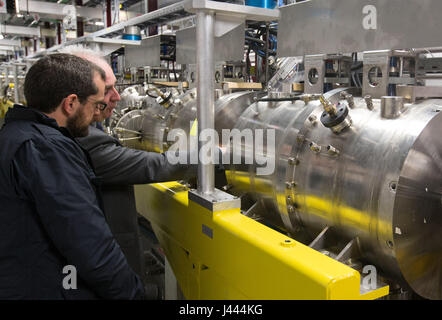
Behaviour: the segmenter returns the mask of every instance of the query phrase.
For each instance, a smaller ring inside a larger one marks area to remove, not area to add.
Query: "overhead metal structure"
[[[125,27],[136,26],[143,29],[166,22],[172,21],[192,15],[184,9],[184,1],[182,1],[157,10],[153,12],[147,13],[139,16],[103,29],[85,36],[78,38],[36,53],[27,57],[32,59],[43,55],[50,52],[56,51],[66,46],[82,43],[93,42],[115,45],[117,44],[126,45],[139,45],[141,41],[117,39],[122,36]]]
[[[63,4],[40,1],[19,0],[18,2],[17,13],[20,12],[32,14],[35,13],[39,14],[41,17],[54,18],[60,18],[65,17],[66,13],[65,9],[71,7],[75,7],[76,15],[83,18],[101,20],[103,16],[102,15],[102,8],[95,8],[80,6],[75,6],[68,4]]]
[[[17,35],[29,37],[34,37],[32,36],[40,37],[41,35],[40,31],[40,27],[32,27],[14,26],[10,25],[0,24],[0,33],[5,34],[13,35]]]

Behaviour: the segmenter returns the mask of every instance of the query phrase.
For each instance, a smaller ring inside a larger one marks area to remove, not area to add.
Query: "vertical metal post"
[[[106,23],[106,27],[108,27],[112,26],[112,15],[111,4],[111,0],[106,0],[105,11]]]
[[[14,101],[15,103],[19,103],[19,88],[18,77],[19,69],[18,65],[15,65],[14,68]]]
[[[117,24],[120,22],[120,0],[113,0],[112,3],[112,14],[111,18],[112,22],[112,25]]]
[[[51,47],[51,38],[47,37],[44,38],[45,44],[45,48],[48,49]],[[45,28],[47,29],[51,27],[49,23],[50,22],[45,22],[44,25]]]
[[[148,12],[152,12],[158,10],[158,0],[148,0],[147,7]],[[154,25],[156,26],[152,26],[148,27],[148,35],[150,36],[157,35],[158,33],[158,26]]]
[[[5,85],[8,86],[9,84],[9,66],[6,66],[5,69]]]
[[[269,60],[269,29],[270,27],[268,21],[266,24],[266,35],[265,54],[265,85],[267,86],[269,79],[269,70],[268,66]]]
[[[60,25],[61,43],[62,44],[64,44],[67,40],[66,29],[65,31],[64,25],[62,22]]]
[[[61,32],[62,32],[61,29],[61,25],[58,21],[56,25],[57,41],[57,45],[60,45],[62,43]]]
[[[83,18],[81,17],[77,17],[77,28],[76,32],[77,34],[77,38],[80,37],[84,36],[84,27]],[[83,0],[75,0],[75,5],[79,6],[83,6]]]
[[[198,183],[197,190],[199,194],[206,195],[214,192],[215,178],[213,160],[209,163],[203,164],[200,159],[200,152],[203,144],[199,139],[203,130],[208,129],[214,129],[215,125],[215,121],[214,90],[215,86],[214,81],[214,31],[215,17],[213,12],[198,11],[196,15],[197,21],[196,25],[197,69],[197,108],[198,130],[198,153],[199,157],[198,168]]]
[[[400,57],[399,73],[399,77],[403,77],[404,65],[404,57]]]
[[[341,63],[342,60],[340,59],[337,60],[338,64],[338,73],[337,78],[340,79],[341,77],[342,70],[341,67],[342,66]]]

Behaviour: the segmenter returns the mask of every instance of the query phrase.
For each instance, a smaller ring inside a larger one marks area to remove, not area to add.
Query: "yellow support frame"
[[[375,299],[387,295],[390,289],[386,286],[363,294],[360,293],[360,275],[357,271],[241,214],[239,209],[235,209],[213,212],[188,199],[188,188],[176,182],[168,182],[148,185],[139,185],[135,187],[137,209],[145,218],[149,220],[173,270],[182,291],[186,299],[324,299]]]

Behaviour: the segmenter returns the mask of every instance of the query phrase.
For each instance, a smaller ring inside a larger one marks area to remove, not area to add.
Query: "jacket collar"
[[[5,116],[5,124],[15,121],[24,120],[40,123],[54,128],[59,131],[64,135],[70,138],[73,138],[67,129],[63,127],[59,127],[55,119],[51,118],[37,110],[32,108],[17,104],[14,104],[13,108],[9,109]]]

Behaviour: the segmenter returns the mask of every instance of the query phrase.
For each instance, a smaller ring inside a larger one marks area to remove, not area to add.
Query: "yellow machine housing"
[[[361,285],[361,276],[357,271],[242,214],[239,208],[212,212],[204,207],[188,199],[188,188],[176,182],[168,182],[149,185],[140,185],[135,188],[138,212],[150,221],[171,266],[182,291],[186,299],[376,299],[388,294],[390,288],[386,286],[368,292]]]

